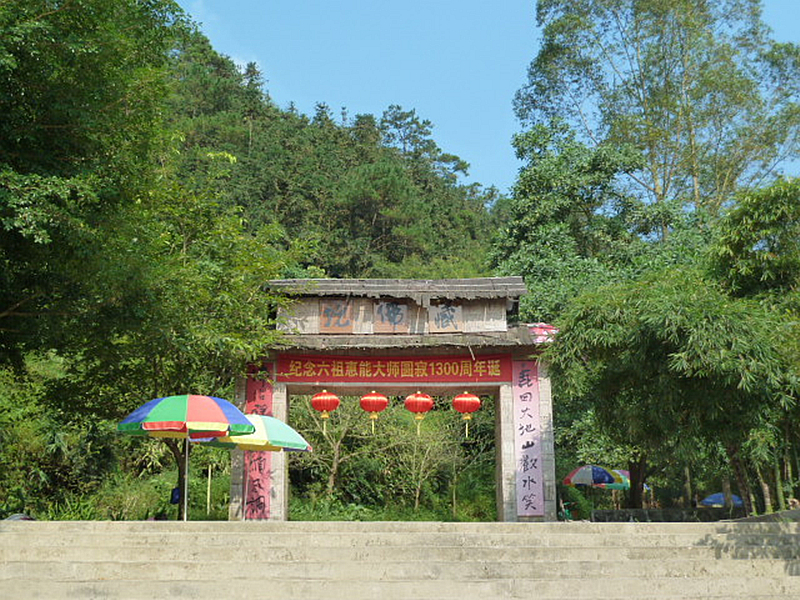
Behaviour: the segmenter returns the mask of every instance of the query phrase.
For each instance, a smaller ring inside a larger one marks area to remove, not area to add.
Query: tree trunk
[[[788,431],[784,437],[784,456],[783,460],[784,464],[784,468],[782,480],[784,482],[790,482],[794,481],[790,447],[790,442],[788,438]],[[788,497],[794,497],[794,489],[782,489],[782,497],[786,497],[788,492]]]
[[[180,500],[178,503],[178,510],[177,521],[183,521],[184,517],[189,515],[184,515],[184,500],[183,496],[186,492],[186,485],[185,474],[186,466],[185,455],[178,440],[174,439],[165,439],[164,441],[170,450],[175,460],[178,467],[178,475],[177,486],[180,491]]]
[[[629,464],[630,486],[628,504],[628,508],[639,509],[643,508],[643,487],[646,464],[646,456],[640,455],[637,459],[631,460]]]
[[[730,481],[729,477],[725,476],[722,481],[722,485],[724,500],[724,505],[727,509],[733,507],[733,501]]]
[[[686,496],[686,506],[694,508],[695,506],[692,487],[691,474],[688,464],[684,469],[685,477],[685,483],[684,487]]]
[[[778,510],[782,511],[786,510],[786,498],[785,498],[783,482],[781,471],[781,461],[776,459],[774,464],[775,493],[777,500]]]
[[[452,517],[455,518],[457,514],[457,494],[458,472],[454,464],[453,470],[452,489],[451,503],[452,501]]]
[[[340,442],[332,443],[332,461],[326,489],[328,498],[332,497],[333,492],[335,488],[339,465],[340,465]]]
[[[769,514],[774,512],[771,496],[771,491],[769,485],[769,483],[765,480],[759,467],[756,467],[756,474],[761,488],[764,504],[764,510],[765,514]]]
[[[800,474],[800,460],[798,460],[798,455],[796,449],[793,445],[792,452],[794,460],[795,473]],[[793,486],[792,493],[792,497],[795,497],[796,486]],[[791,478],[790,481],[794,481]]]
[[[742,464],[739,459],[737,449],[726,445],[726,450],[740,493],[744,505],[746,516],[754,514],[752,497],[749,484]]]
[[[748,492],[750,503],[750,504],[753,508],[753,514],[756,515],[758,514],[756,498],[754,493],[751,488],[750,490],[749,488]]]
[[[692,111],[693,106],[688,94],[689,83],[688,76],[690,67],[686,53],[682,51],[681,54],[682,71],[681,84],[681,113],[685,115],[685,121],[687,125],[687,132],[689,141],[690,161],[690,170],[692,181],[695,207],[699,209],[701,200],[699,177],[700,169],[699,165],[696,134]]]

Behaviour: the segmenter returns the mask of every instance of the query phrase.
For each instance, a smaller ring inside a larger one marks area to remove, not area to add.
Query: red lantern
[[[311,400],[312,407],[316,410],[322,412],[321,417],[323,420],[323,431],[326,431],[326,423],[330,412],[334,411],[339,406],[340,402],[339,398],[334,394],[323,390],[323,391],[314,395]]]
[[[478,410],[481,406],[481,402],[479,396],[465,392],[454,397],[452,404],[454,409],[463,415],[463,419],[465,420],[465,436],[468,437],[468,427],[469,421],[472,417],[472,413]]]
[[[404,405],[406,409],[415,414],[415,418],[417,421],[417,430],[418,436],[420,431],[420,421],[424,418],[426,413],[431,410],[434,404],[433,399],[429,395],[417,392],[406,397]]]
[[[374,424],[378,417],[378,413],[386,409],[388,405],[389,401],[387,397],[373,390],[371,393],[363,396],[360,400],[360,405],[363,410],[369,412],[372,426],[372,431],[374,434]]]

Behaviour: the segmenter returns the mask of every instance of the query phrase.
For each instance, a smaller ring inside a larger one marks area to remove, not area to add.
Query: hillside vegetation
[[[514,101],[521,127],[513,143],[524,164],[509,198],[490,185],[464,184],[469,165],[434,141],[435,126],[410,107],[388,106],[381,115],[334,113],[321,100],[312,116],[274,103],[257,64],[238,66],[222,54],[170,0],[9,0],[0,7],[0,517],[22,511],[40,518],[140,518],[174,513],[167,500],[176,479],[177,444],[117,437],[115,423],[150,398],[189,391],[231,398],[234,378],[276,340],[275,315],[287,300],[264,290],[266,280],[286,277],[433,278],[522,275],[530,290],[521,307],[522,320],[553,322],[561,331],[545,356],[552,365],[559,478],[583,462],[630,469],[633,487],[625,502],[640,507],[645,480],[659,504],[691,503],[696,495],[732,488],[754,512],[783,508],[800,490],[798,410],[800,234],[800,183],[785,173],[796,169],[800,134],[800,51],[795,44],[775,44],[760,19],[760,1],[740,0],[700,3],[677,0],[539,0],[536,4],[543,40]],[[494,401],[487,397],[466,441],[458,417],[441,398],[418,435],[399,401],[382,416],[374,436],[355,398],[347,398],[324,433],[306,398],[293,399],[292,421],[316,447],[312,455],[290,457],[295,518],[494,519]],[[194,518],[226,518],[229,458],[222,449],[193,449]],[[212,512],[206,513],[203,473],[211,474]],[[561,494],[586,507],[580,491],[560,488]],[[595,505],[609,504],[610,496],[594,495]]]

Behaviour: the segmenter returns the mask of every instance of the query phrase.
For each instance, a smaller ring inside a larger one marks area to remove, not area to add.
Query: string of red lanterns
[[[414,413],[417,426],[417,434],[420,435],[420,423],[428,412],[434,407],[434,401],[430,395],[418,391],[405,398],[404,405],[407,410]],[[466,391],[454,397],[452,403],[453,409],[462,414],[465,422],[465,435],[468,439],[469,431],[469,422],[472,418],[472,413],[481,408],[481,402],[478,396]],[[374,425],[380,413],[388,407],[389,399],[384,395],[373,390],[360,398],[360,406],[364,411],[369,413],[372,426],[372,431],[374,434]],[[326,431],[326,423],[330,416],[330,413],[338,408],[341,400],[333,393],[324,390],[312,396],[311,403],[313,408],[322,413],[323,425],[323,432]]]

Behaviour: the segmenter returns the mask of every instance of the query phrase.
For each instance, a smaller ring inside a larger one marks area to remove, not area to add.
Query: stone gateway
[[[237,401],[246,412],[271,415],[288,422],[290,401],[292,395],[312,395],[325,389],[341,395],[362,395],[375,391],[385,395],[408,395],[420,390],[432,396],[454,396],[465,391],[496,399],[496,479],[498,519],[502,521],[556,521],[555,474],[550,386],[546,365],[538,358],[542,345],[555,330],[546,324],[521,324],[517,322],[518,302],[527,289],[520,277],[435,280],[339,280],[333,279],[277,280],[269,282],[270,289],[291,296],[295,301],[278,313],[279,329],[286,333],[282,348],[269,351],[259,365],[250,366],[249,376],[237,382]],[[235,452],[232,473],[230,519],[283,520],[288,518],[288,474],[284,453]]]

